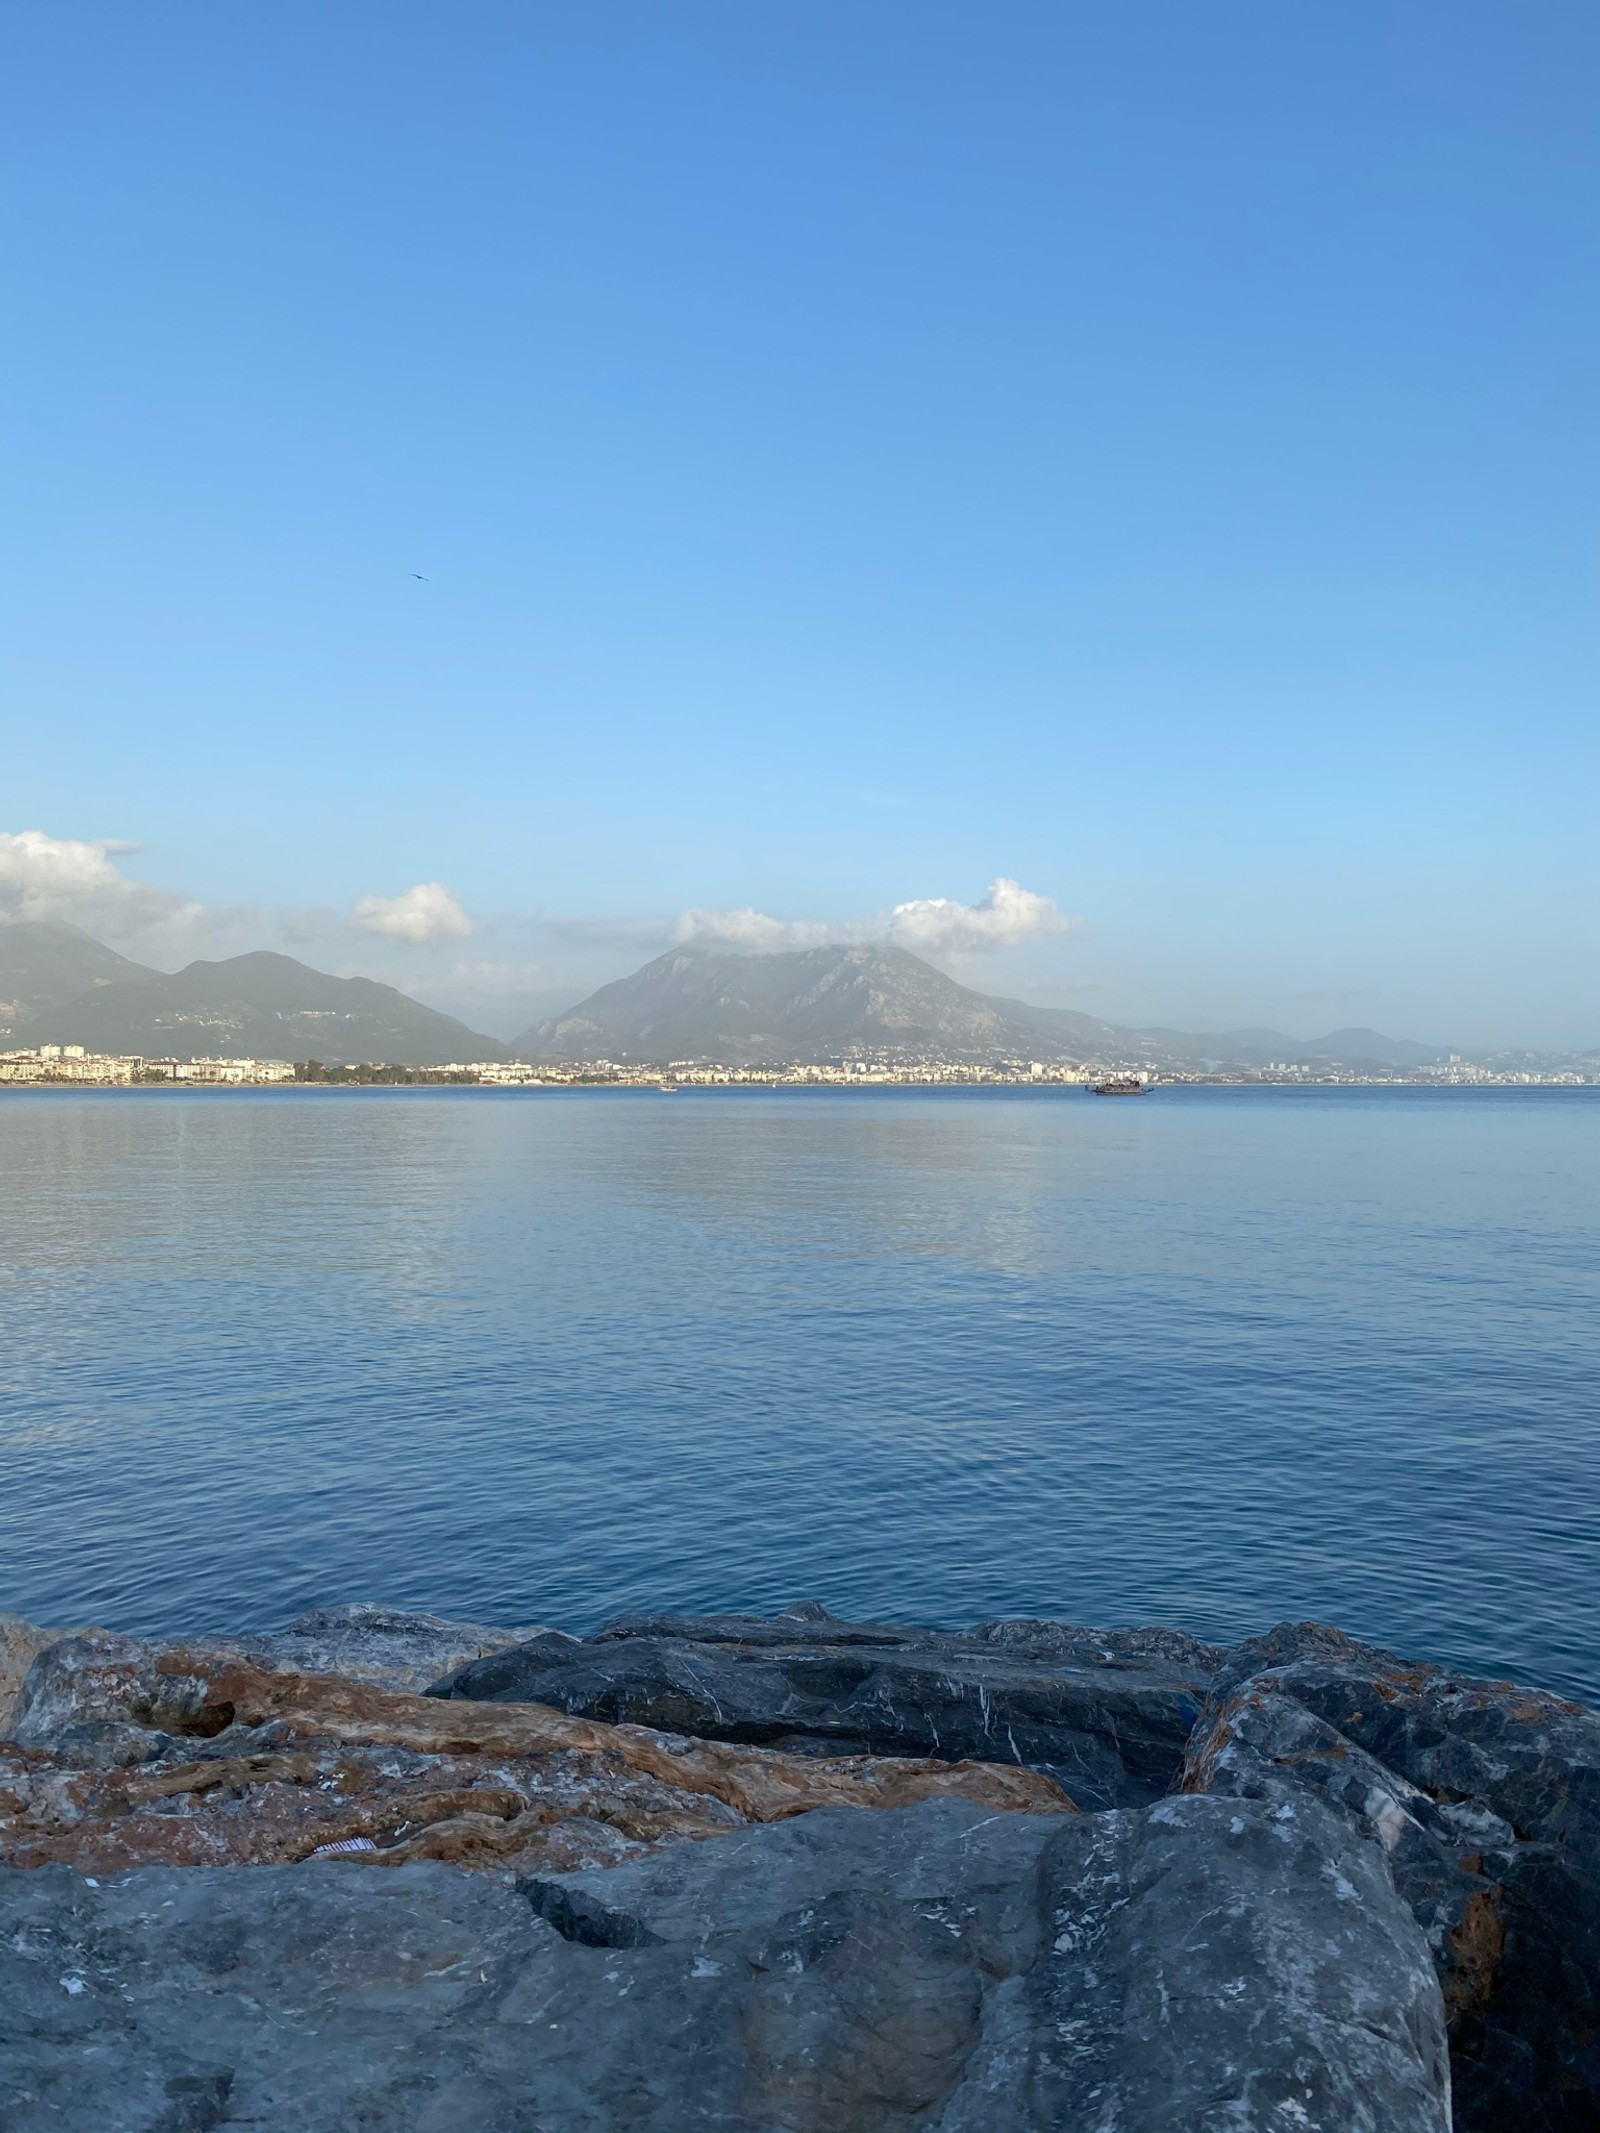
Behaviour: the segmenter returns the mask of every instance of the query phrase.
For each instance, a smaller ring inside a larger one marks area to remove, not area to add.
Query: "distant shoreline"
[[[784,1094],[842,1096],[889,1094],[1086,1097],[1096,1094],[1092,1083],[932,1080],[909,1077],[903,1080],[805,1081],[747,1079],[740,1082],[668,1083],[657,1081],[480,1082],[433,1080],[404,1083],[388,1081],[219,1083],[159,1081],[138,1084],[55,1081],[0,1084],[0,1097],[65,1094],[104,1097],[363,1095],[565,1096],[574,1095],[656,1096],[666,1094],[711,1097]],[[1173,1077],[1148,1085],[1144,1094],[1225,1089],[1322,1094],[1340,1090],[1419,1093],[1494,1093],[1561,1094],[1600,1093],[1600,1081],[1338,1079],[1321,1081],[1253,1076]]]

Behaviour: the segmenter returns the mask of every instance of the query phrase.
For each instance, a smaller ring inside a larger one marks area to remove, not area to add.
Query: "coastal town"
[[[653,1062],[545,1058],[528,1061],[464,1061],[426,1067],[373,1061],[341,1065],[243,1057],[150,1057],[94,1053],[80,1045],[45,1045],[0,1053],[0,1087],[86,1086],[104,1088],[328,1086],[480,1086],[502,1088],[640,1087],[671,1090],[722,1087],[1103,1087],[1110,1076],[1143,1089],[1164,1085],[1237,1086],[1600,1087],[1600,1060],[1560,1065],[1522,1055],[1478,1061],[1455,1054],[1421,1067],[1358,1067],[1296,1061],[1271,1062],[1259,1067],[1182,1068],[1124,1059],[1072,1062],[1006,1059],[979,1062],[878,1050],[848,1053],[835,1060],[731,1065],[699,1059]]]

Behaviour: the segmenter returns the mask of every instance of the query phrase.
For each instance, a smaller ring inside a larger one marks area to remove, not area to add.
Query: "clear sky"
[[[970,982],[1125,1019],[1317,1029],[1357,1022],[1450,1042],[1600,1043],[1600,876],[1595,679],[1600,14],[1589,0],[1097,0],[570,0],[9,0],[0,29],[5,275],[0,886],[16,908],[61,910],[155,963],[266,945],[398,980],[498,1031],[635,965],[678,932],[894,931],[894,906],[940,897],[981,908],[926,936]],[[1001,876],[1049,904],[983,901]]]

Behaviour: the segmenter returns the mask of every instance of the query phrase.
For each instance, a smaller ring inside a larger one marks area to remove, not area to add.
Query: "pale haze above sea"
[[[1001,1614],[1181,1625],[1222,1640],[1311,1616],[1417,1656],[1600,1697],[1600,1091],[1170,1089],[1119,1101],[1078,1092],[14,1091],[0,1101],[0,1610],[150,1632],[276,1628],[308,1606],[360,1597],[492,1621],[586,1628],[630,1608],[769,1609],[806,1597],[852,1615],[951,1626]]]

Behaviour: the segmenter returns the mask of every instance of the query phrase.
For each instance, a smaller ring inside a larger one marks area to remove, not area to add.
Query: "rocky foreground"
[[[588,1639],[358,1607],[316,1611],[276,1637],[159,1643],[0,1619],[0,2128],[5,2133],[352,2133],[679,2133],[1448,2133],[1591,2133],[1600,2126],[1600,1717],[1546,1694],[1405,1662],[1316,1625],[1285,1627],[1226,1651],[1170,1630],[1103,1632],[1050,1622],[994,1622],[957,1635],[842,1621],[811,1604],[775,1617],[623,1617]]]

